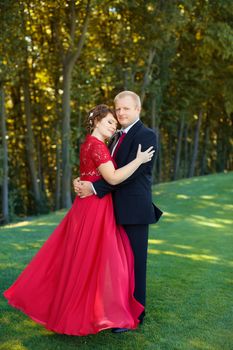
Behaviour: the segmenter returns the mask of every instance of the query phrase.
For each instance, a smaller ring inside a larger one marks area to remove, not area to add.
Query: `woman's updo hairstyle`
[[[106,105],[104,104],[100,104],[90,110],[87,117],[87,121],[86,124],[88,132],[92,132],[95,126],[95,123],[101,120],[107,116],[107,114],[111,113],[116,120],[117,120],[116,116],[115,111]]]

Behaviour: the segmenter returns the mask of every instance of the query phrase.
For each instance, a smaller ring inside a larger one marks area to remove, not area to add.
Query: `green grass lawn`
[[[53,350],[90,349],[125,350],[163,349],[172,350],[177,349],[224,350],[233,349],[233,235],[232,231],[233,215],[232,195],[233,173],[228,173],[183,180],[159,185],[154,188],[154,202],[166,212],[158,225],[151,225],[148,257],[147,294],[147,314],[145,322],[138,330],[118,335],[112,334],[110,330],[86,337],[59,335],[48,331],[18,311],[8,306],[7,301],[2,297],[2,293],[16,278],[64,215],[64,211],[0,228],[0,332],[0,350]]]

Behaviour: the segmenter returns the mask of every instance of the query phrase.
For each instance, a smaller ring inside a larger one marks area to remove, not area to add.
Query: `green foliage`
[[[178,158],[177,145],[181,136],[181,146],[178,177],[187,177],[194,148],[194,133],[197,122],[197,116],[202,112],[203,118],[200,130],[197,159],[195,165],[195,175],[231,169],[231,134],[233,107],[232,97],[233,93],[233,32],[232,23],[233,3],[229,0],[221,1],[161,0],[147,1],[101,1],[93,0],[91,4],[91,16],[84,46],[73,70],[71,80],[71,139],[69,147],[71,154],[72,177],[77,176],[79,146],[85,134],[84,122],[88,109],[99,103],[107,103],[112,105],[114,95],[123,89],[131,89],[138,93],[143,99],[142,117],[145,124],[156,129],[160,137],[159,148],[154,177],[156,181],[167,181],[174,178],[174,159]],[[57,168],[61,160],[56,151],[62,144],[62,118],[63,72],[64,61],[71,49],[75,49],[80,36],[85,16],[87,1],[7,1],[1,0],[0,21],[2,25],[0,48],[2,53],[0,61],[0,81],[6,91],[6,105],[10,183],[10,189],[16,189],[25,215],[31,214],[31,208],[39,209],[31,193],[33,181],[30,174],[27,156],[27,132],[23,85],[27,74],[35,152],[34,158],[41,195],[47,202],[50,209],[54,208],[57,188],[56,178]],[[74,9],[77,20],[72,28],[72,4],[76,4]],[[178,137],[178,131],[182,118],[184,118],[183,132]],[[44,206],[43,199],[39,207]]]

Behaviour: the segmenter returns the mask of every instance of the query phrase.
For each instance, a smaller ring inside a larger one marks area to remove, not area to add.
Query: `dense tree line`
[[[143,103],[142,119],[145,123],[156,131],[158,138],[158,150],[154,174],[154,182],[166,181],[227,170],[231,170],[232,164],[230,144],[233,108],[233,2],[229,0],[182,0],[127,1],[71,0],[32,0],[0,0],[1,13],[0,72],[1,133],[0,157],[1,221],[6,222],[16,215],[28,215],[71,206],[71,179],[78,174],[79,148],[85,134],[84,121],[87,111],[94,105],[101,103],[112,104],[113,96],[123,89],[133,90],[139,94]]]

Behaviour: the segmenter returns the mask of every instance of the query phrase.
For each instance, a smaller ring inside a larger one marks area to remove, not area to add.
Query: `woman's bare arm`
[[[154,153],[153,146],[149,147],[146,151],[142,152],[141,151],[141,145],[139,145],[138,148],[137,154],[135,159],[123,167],[118,169],[115,169],[113,164],[112,161],[109,161],[100,165],[98,169],[102,176],[108,183],[112,185],[116,185],[125,180],[133,174],[139,167],[142,164],[150,161]]]

